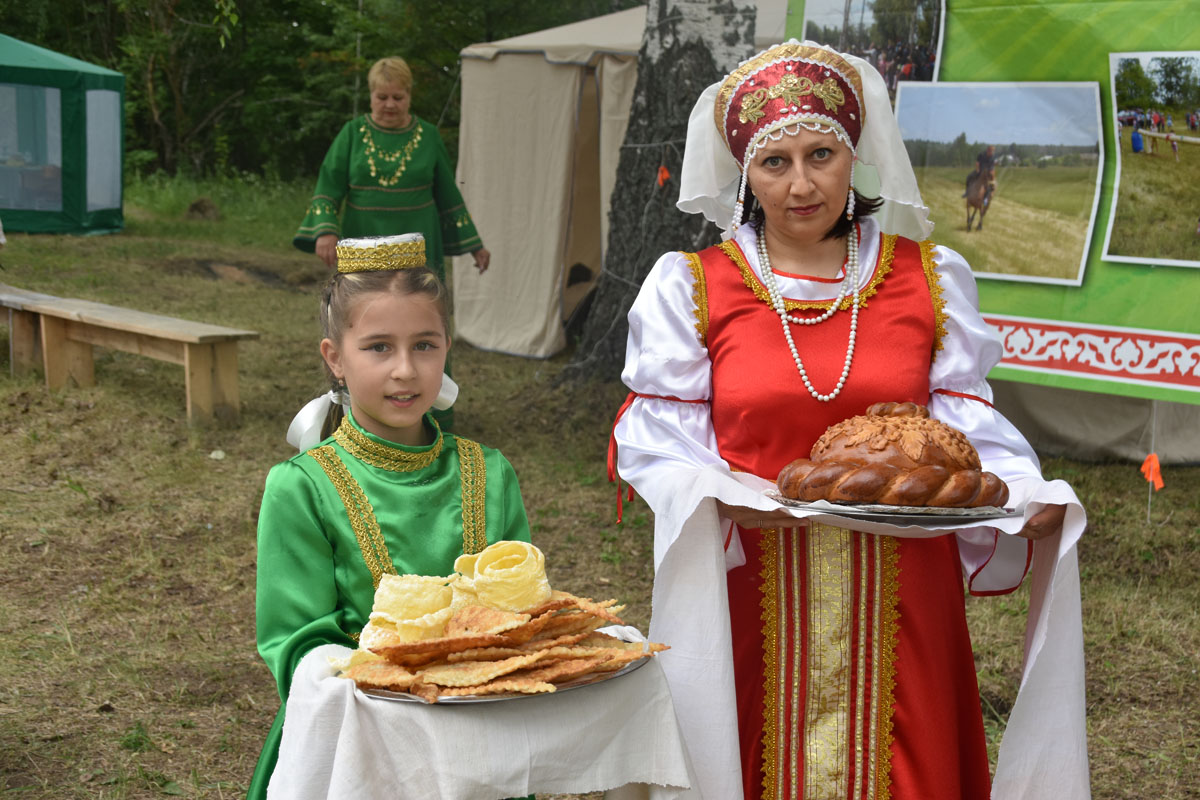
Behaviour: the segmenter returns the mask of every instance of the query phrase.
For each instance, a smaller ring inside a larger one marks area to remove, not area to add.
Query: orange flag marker
[[[1143,462],[1140,469],[1145,478],[1148,482],[1153,484],[1155,491],[1161,490],[1164,485],[1161,473],[1160,463],[1156,453],[1150,453]]]
[[[657,185],[661,187],[672,177],[668,169],[664,166],[659,166],[657,173]]]

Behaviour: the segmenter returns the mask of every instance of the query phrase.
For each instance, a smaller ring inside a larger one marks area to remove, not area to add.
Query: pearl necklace
[[[826,312],[817,317],[799,318],[789,314],[771,268],[764,232],[760,231],[756,234],[758,255],[764,283],[773,309],[778,314],[789,349],[805,387],[814,398],[822,402],[828,402],[837,397],[844,386],[851,368],[856,339],[860,289],[858,256],[859,232],[856,224],[847,241],[847,259],[845,273],[839,293]],[[815,325],[832,317],[846,296],[848,284],[853,285],[850,334],[843,369],[834,389],[829,394],[820,394],[813,387],[793,340],[789,324]]]

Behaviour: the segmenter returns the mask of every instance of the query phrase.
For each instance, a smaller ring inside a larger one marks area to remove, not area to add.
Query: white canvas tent
[[[462,111],[459,138],[458,178],[466,203],[492,256],[492,268],[480,277],[467,257],[456,258],[452,271],[456,337],[480,348],[531,357],[549,357],[567,345],[563,326],[600,273],[608,232],[608,206],[636,80],[636,64],[645,22],[645,6],[496,42],[472,45],[462,50]],[[763,46],[783,39],[787,0],[761,0],[756,20],[757,40]]]

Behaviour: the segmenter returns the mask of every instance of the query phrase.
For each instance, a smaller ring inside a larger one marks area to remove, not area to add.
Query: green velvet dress
[[[367,622],[381,573],[449,575],[458,556],[502,540],[530,541],[528,522],[514,469],[501,452],[441,431],[433,446],[415,448],[398,445],[365,432],[347,415],[336,433],[313,448],[273,467],[267,478],[258,523],[256,615],[258,650],[275,677],[282,703],[286,704],[293,672],[306,652],[328,642],[356,648],[355,637]],[[252,778],[248,798],[264,798],[278,754],[285,708],[281,706]],[[437,430],[428,414],[426,425]]]
[[[454,179],[448,154],[436,126],[413,116],[410,125],[399,130],[380,128],[366,113],[343,126],[326,154],[307,213],[292,241],[296,248],[314,253],[316,238],[329,232],[346,238],[420,233],[425,237],[427,263],[445,281],[444,256],[470,253],[484,246]]]

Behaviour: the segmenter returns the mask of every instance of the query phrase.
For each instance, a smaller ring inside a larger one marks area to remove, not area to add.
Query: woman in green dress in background
[[[412,74],[404,59],[395,57],[378,60],[368,71],[371,111],[346,123],[333,141],[319,171],[316,187],[305,217],[292,242],[304,252],[315,252],[329,268],[336,268],[336,242],[343,237],[387,236],[402,233],[421,233],[425,239],[428,264],[441,280],[445,280],[444,256],[471,253],[480,272],[487,270],[490,259],[455,182],[448,154],[436,126],[410,113]]]
[[[371,111],[345,124],[332,143],[321,166],[314,194],[292,244],[301,250],[316,253],[331,270],[337,267],[336,245],[339,239],[417,233],[424,235],[428,267],[446,284],[444,257],[471,253],[481,274],[488,268],[490,259],[455,182],[449,156],[436,126],[410,113],[412,74],[405,60],[395,56],[376,61],[368,73]],[[435,411],[435,416],[445,431],[453,427],[453,410]],[[451,375],[450,361],[446,362],[446,375]]]

